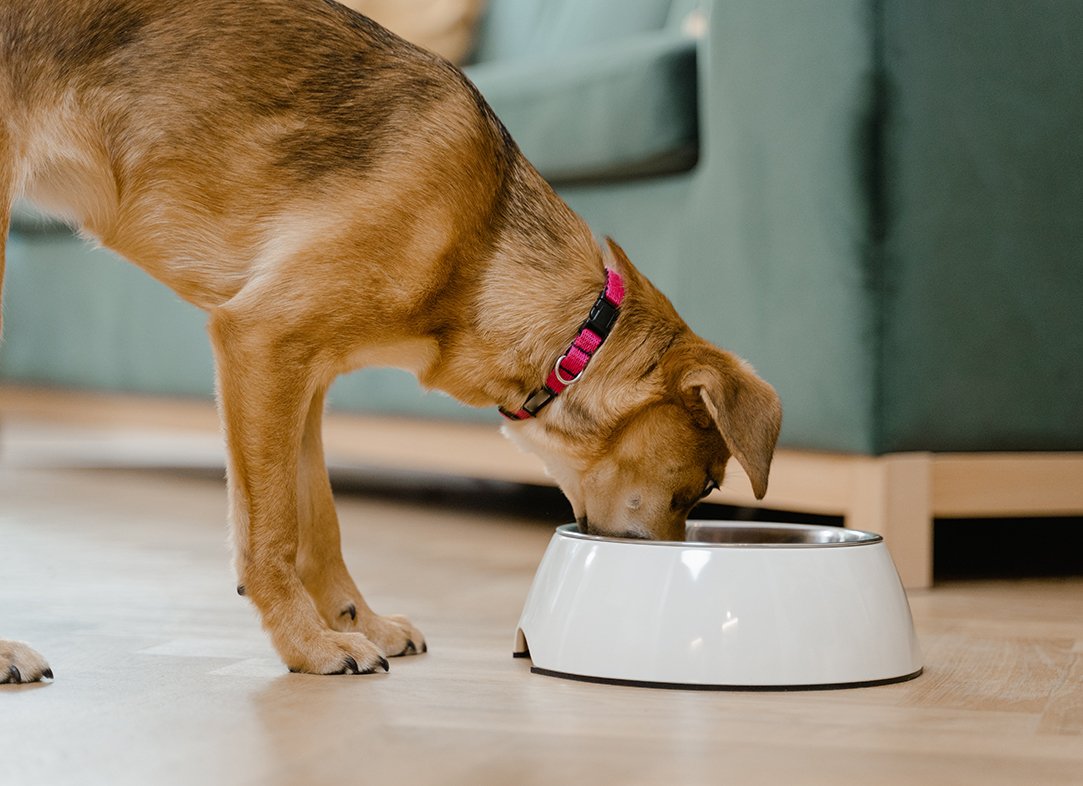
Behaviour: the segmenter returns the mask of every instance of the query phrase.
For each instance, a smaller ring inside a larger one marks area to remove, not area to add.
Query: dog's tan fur
[[[314,673],[370,672],[388,656],[424,650],[423,635],[403,617],[380,617],[368,607],[345,567],[319,433],[325,390],[339,373],[373,363],[406,367],[426,386],[441,389],[469,405],[519,407],[569,343],[604,283],[604,264],[615,265],[626,281],[627,300],[614,332],[584,376],[536,419],[505,426],[508,436],[539,454],[568,497],[582,526],[593,532],[674,538],[708,481],[720,481],[731,453],[741,462],[762,497],[782,414],[775,393],[739,359],[696,338],[664,298],[610,241],[600,248],[585,225],[530,166],[486,104],[457,69],[334,3],[317,0],[192,0],[176,4],[147,0],[6,0],[0,7],[0,243],[6,234],[10,203],[19,194],[68,219],[208,313],[229,462],[230,507],[237,576],[289,668]]]

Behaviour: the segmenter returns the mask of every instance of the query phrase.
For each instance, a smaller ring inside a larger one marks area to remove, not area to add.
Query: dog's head
[[[538,454],[571,503],[581,530],[594,534],[683,541],[685,520],[693,507],[723,480],[728,459],[733,456],[745,470],[757,499],[766,493],[770,466],[781,423],[781,406],[776,392],[741,359],[700,339],[682,322],[670,304],[615,248],[628,289],[626,303],[610,341],[600,350],[598,368],[590,367],[579,384],[551,404],[536,420],[507,428],[507,433],[522,446]]]

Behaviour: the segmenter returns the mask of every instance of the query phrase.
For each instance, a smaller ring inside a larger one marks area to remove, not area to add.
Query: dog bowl
[[[685,542],[643,541],[585,535],[572,524],[557,528],[534,578],[518,626],[513,654],[532,659],[532,672],[583,680],[675,688],[792,690],[867,686],[908,680],[921,674],[922,660],[907,599],[882,537],[873,533],[827,526],[702,521],[689,522]]]

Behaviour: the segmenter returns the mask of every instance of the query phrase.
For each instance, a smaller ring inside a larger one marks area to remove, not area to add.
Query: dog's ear
[[[718,429],[728,449],[746,471],[757,499],[762,499],[766,493],[770,466],[781,425],[782,415],[780,400],[773,387],[763,380],[742,360],[705,343],[696,352],[696,360],[688,365],[680,380],[680,393],[686,405],[702,425],[714,424]]]

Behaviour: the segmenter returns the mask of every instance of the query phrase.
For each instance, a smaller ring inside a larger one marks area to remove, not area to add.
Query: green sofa
[[[924,0],[490,0],[469,73],[538,167],[597,231],[614,236],[702,335],[748,358],[780,392],[786,410],[781,444],[791,448],[875,456],[900,451],[1062,451],[1083,449],[1083,68],[1074,43],[1083,39],[1083,6],[1070,0],[1018,3]],[[75,240],[67,230],[20,213],[12,227],[5,294],[6,342],[0,349],[0,379],[114,390],[210,396],[212,364],[200,314],[133,267]],[[497,421],[497,417],[420,391],[412,377],[397,371],[365,370],[337,382],[331,400],[338,409]]]

